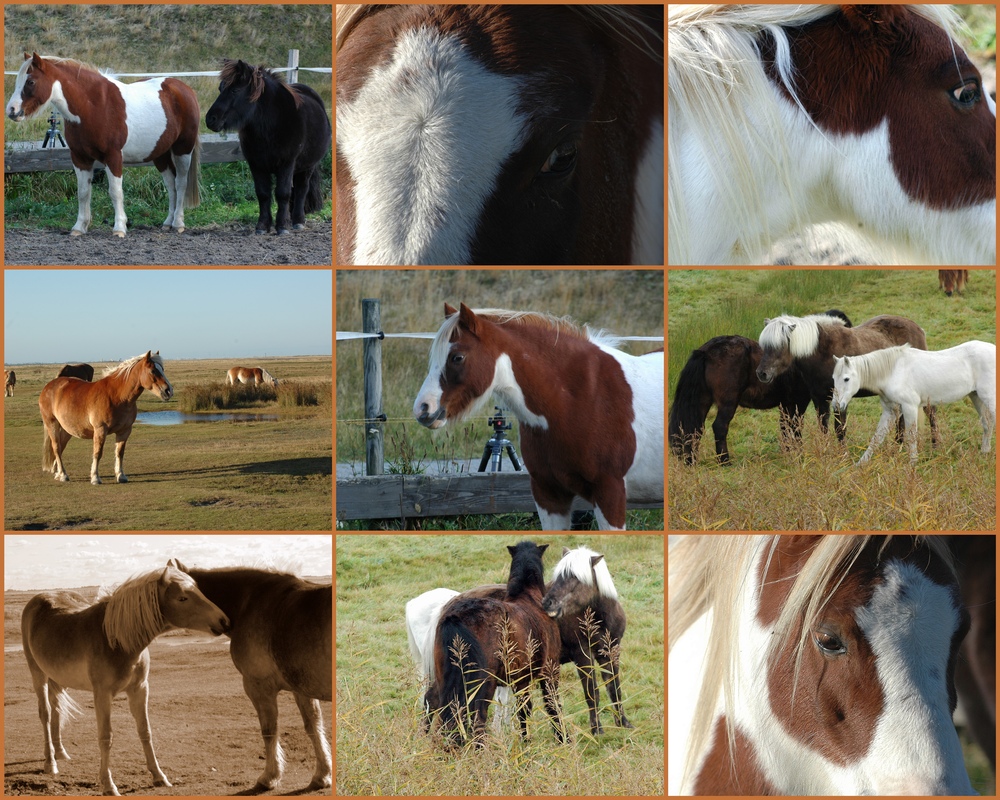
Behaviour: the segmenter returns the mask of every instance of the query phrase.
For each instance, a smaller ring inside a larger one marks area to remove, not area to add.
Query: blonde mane
[[[720,693],[727,709],[733,707],[741,634],[737,609],[747,581],[758,581],[767,571],[767,566],[779,542],[779,536],[700,535],[683,537],[670,551],[668,590],[668,652],[691,625],[706,613],[712,612],[712,628],[705,660],[706,668],[693,719],[684,771],[687,776],[695,769],[698,756],[708,743]],[[821,537],[794,581],[786,601],[773,627],[767,661],[791,638],[794,628],[802,623],[796,649],[795,682],[803,650],[808,640],[811,625],[848,574],[859,555],[874,537],[870,535],[827,535]],[[939,537],[917,537],[916,544],[925,544],[953,571],[954,561],[946,545]],[[731,753],[736,746],[732,715],[726,714],[727,734]],[[889,534],[882,537],[881,553],[893,536]],[[759,575],[756,570],[759,563],[763,564]]]
[[[102,378],[117,375],[123,377],[127,376],[140,360],[145,359],[145,353],[105,368],[102,373]],[[151,356],[152,361],[160,368],[161,373],[164,372],[163,360],[158,352]]]
[[[159,580],[163,570],[153,570],[130,578],[102,601],[106,603],[103,627],[106,638],[112,648],[119,647],[127,653],[137,653],[144,649],[157,635],[165,630],[167,626],[161,611],[158,592]]]

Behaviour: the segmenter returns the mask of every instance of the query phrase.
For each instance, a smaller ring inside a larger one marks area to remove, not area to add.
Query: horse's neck
[[[133,374],[132,370],[120,376],[116,384],[112,384],[113,388],[112,394],[119,403],[124,403],[135,402],[142,393],[143,388],[137,375]]]
[[[86,107],[98,101],[98,98],[112,82],[105,77],[90,70],[54,62],[56,78],[61,88],[60,93],[53,90],[50,102],[68,122],[80,122],[82,113]]]

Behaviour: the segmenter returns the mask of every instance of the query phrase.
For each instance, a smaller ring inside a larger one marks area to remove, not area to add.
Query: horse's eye
[[[465,354],[454,354],[450,357],[450,361],[452,364],[459,365],[463,363],[465,359]]]
[[[573,142],[564,142],[558,146],[551,152],[539,173],[549,177],[562,177],[569,174],[574,169],[577,159],[577,145]]]
[[[952,89],[950,93],[953,100],[961,106],[968,108],[976,104],[981,98],[981,91],[978,82],[974,80],[968,80],[960,86]]]
[[[826,655],[840,655],[846,653],[847,649],[843,641],[835,634],[827,630],[820,630],[814,631],[814,640],[819,649]]]

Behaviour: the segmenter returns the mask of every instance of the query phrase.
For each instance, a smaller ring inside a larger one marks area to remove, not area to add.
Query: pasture
[[[663,536],[532,536],[533,542],[550,545],[545,561],[547,580],[563,548],[584,544],[604,554],[628,620],[621,650],[621,677],[625,711],[635,728],[630,731],[613,726],[606,690],[601,692],[604,733],[595,739],[590,734],[586,703],[574,665],[563,665],[559,689],[565,721],[573,743],[557,745],[538,691],[534,690],[535,709],[529,721],[527,742],[509,729],[488,738],[485,748],[446,753],[439,741],[420,732],[422,692],[409,651],[404,621],[405,602],[438,585],[460,590],[507,580],[511,560],[505,546],[517,543],[517,536],[372,536],[341,535],[336,538],[336,714],[337,795],[616,795],[663,795],[664,543]]]
[[[115,485],[113,471],[114,449],[109,437],[101,463],[103,486],[88,483],[93,444],[88,440],[71,439],[62,456],[71,482],[60,484],[41,469],[42,428],[37,399],[41,388],[56,375],[61,365],[16,365],[18,382],[14,398],[6,398],[4,413],[4,521],[6,530],[329,530],[332,524],[331,431],[332,406],[331,361],[327,356],[240,359],[263,364],[281,380],[314,386],[319,405],[286,407],[278,402],[261,403],[243,412],[278,415],[276,420],[157,425],[136,423],[125,452],[129,484]],[[172,360],[165,358],[166,373],[176,391],[173,400],[163,403],[145,391],[138,401],[138,412],[177,411],[186,394],[207,383],[222,383],[233,360]]]
[[[996,443],[989,455],[978,452],[982,433],[975,410],[967,400],[937,407],[940,442],[932,449],[925,415],[919,415],[919,463],[910,467],[905,448],[887,440],[866,467],[854,467],[875,430],[881,408],[878,397],[857,399],[850,405],[845,446],[821,432],[812,406],[806,411],[802,445],[785,451],[779,436],[778,412],[738,409],[729,430],[732,467],[715,465],[711,426],[716,410],[710,411],[697,466],[688,469],[674,456],[668,463],[668,523],[671,530],[996,530]],[[757,340],[766,319],[785,313],[799,316],[837,308],[857,324],[879,314],[895,314],[915,320],[925,331],[929,350],[939,350],[973,339],[996,342],[996,270],[973,270],[964,293],[948,298],[938,287],[937,270],[821,270],[799,271],[670,270],[668,274],[669,339],[668,405],[673,399],[678,377],[692,350],[716,335],[741,335]]]
[[[252,789],[262,765],[263,747],[257,717],[228,652],[229,638],[175,631],[157,638],[149,648],[151,654],[149,716],[158,759],[173,788],[153,787],[124,693],[112,703],[112,729],[115,736],[110,765],[121,793],[152,796],[233,795]],[[35,591],[5,591],[4,596],[4,795],[93,795],[97,793],[98,745],[92,693],[70,690],[70,694],[84,710],[79,717],[64,723],[64,743],[73,760],[59,763],[59,776],[42,774],[43,739],[30,674],[21,649],[20,614]],[[270,794],[329,794],[306,791],[316,760],[291,693],[281,692],[278,699],[280,736],[288,761],[282,785]],[[91,599],[96,596],[96,586],[73,590]],[[324,718],[329,721],[333,704],[322,703]]]
[[[382,329],[388,334],[435,332],[444,320],[444,304],[463,302],[473,308],[489,307],[545,312],[618,335],[660,336],[664,329],[663,270],[515,270],[336,270],[336,330],[361,331],[361,299],[380,298]],[[382,344],[385,454],[388,472],[441,474],[475,471],[492,431],[486,420],[493,412],[493,402],[487,404],[480,415],[433,432],[415,422],[412,405],[427,372],[429,339],[387,338]],[[361,341],[350,340],[337,343],[336,379],[337,401],[337,462],[344,475],[363,474],[365,440],[362,353]],[[469,518],[458,519],[458,529],[519,529],[538,525],[537,515]],[[663,530],[661,511],[630,511],[627,527]],[[625,342],[621,347],[626,353],[639,354],[659,348],[661,342]],[[455,519],[423,519],[423,527],[456,529]],[[507,433],[520,456],[518,425]],[[579,419],[580,437],[586,437],[593,420]],[[505,457],[504,470],[511,469]]]

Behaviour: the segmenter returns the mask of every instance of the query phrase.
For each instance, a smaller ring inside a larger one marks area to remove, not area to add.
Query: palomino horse
[[[835,357],[833,403],[835,410],[845,411],[851,399],[863,389],[877,393],[881,399],[882,414],[870,444],[858,463],[866,463],[883,440],[890,427],[901,414],[904,425],[911,461],[917,461],[917,424],[920,405],[956,402],[968,397],[978,413],[983,431],[981,451],[986,453],[991,451],[991,437],[996,423],[996,348],[994,344],[973,340],[948,349],[937,351],[914,350],[907,344],[852,357]]]
[[[5,382],[5,396],[14,397],[14,388],[16,384],[16,374],[14,370],[4,370]]]
[[[926,351],[926,338],[923,329],[913,321],[903,317],[888,315],[878,316],[852,328],[840,318],[823,314],[798,317],[786,315],[767,320],[759,338],[763,354],[755,372],[759,380],[767,384],[794,366],[808,387],[823,430],[827,431],[833,387],[834,355],[857,355],[905,343]],[[846,411],[835,411],[835,426],[838,438],[843,440],[846,432]],[[930,421],[932,441],[936,441],[936,422],[932,405],[926,409]],[[874,396],[871,392],[858,392],[859,397]],[[902,440],[903,431],[900,425],[899,435]]]
[[[542,556],[547,546],[524,541],[515,546],[507,546],[512,558],[508,584],[502,598],[458,596],[444,605],[436,632],[433,650],[433,680],[424,700],[430,715],[440,714],[441,729],[450,745],[461,744],[469,730],[477,740],[483,736],[488,706],[498,683],[510,686],[517,699],[517,711],[522,737],[527,735],[527,722],[532,706],[530,690],[533,683],[541,680],[545,705],[558,740],[565,740],[558,699],[560,637],[558,628],[541,607],[544,590]]]
[[[543,598],[542,608],[558,622],[562,642],[560,663],[576,663],[589,711],[592,735],[600,735],[598,669],[603,670],[611,699],[612,712],[618,725],[627,728],[633,727],[625,715],[621,699],[619,671],[620,642],[625,630],[625,615],[603,556],[581,546],[575,550],[563,549],[563,556],[553,572],[553,580]],[[445,604],[459,593],[449,589],[440,588],[423,593],[406,604],[406,623],[411,652],[422,680],[433,677],[433,647],[441,611]],[[500,707],[494,717],[494,729],[498,731],[510,713],[510,696],[506,687],[497,686],[495,700]],[[462,598],[483,597],[500,600],[505,596],[507,587],[503,585],[488,585],[463,593]]]
[[[663,264],[663,5],[382,5],[337,5],[337,263],[368,265],[425,264]]]
[[[184,209],[198,206],[199,135],[200,112],[196,95],[190,87],[175,78],[152,79],[129,84],[118,82],[75,60],[25,54],[25,60],[18,73],[13,94],[7,104],[7,116],[15,121],[37,116],[52,104],[66,121],[65,134],[78,182],[79,213],[70,235],[85,235],[91,222],[91,187],[96,160],[107,166],[109,192],[114,208],[114,236],[125,237],[127,219],[124,208],[122,184],[123,164],[152,161],[161,174],[168,193],[169,211],[162,228],[184,231]]]
[[[81,364],[71,365],[67,364],[58,373],[57,377],[74,377],[89,382],[93,382],[94,368],[89,364]]]
[[[952,269],[948,270],[939,270],[939,288],[945,292],[946,296],[951,297],[956,290],[960,295],[968,282],[969,274],[969,270],[965,269]]]
[[[58,775],[57,759],[69,759],[61,739],[63,717],[72,712],[75,706],[65,689],[93,691],[100,749],[99,786],[104,795],[119,795],[110,771],[111,707],[114,697],[125,691],[155,786],[171,786],[158,764],[152,745],[148,709],[149,644],[157,635],[174,628],[187,628],[219,635],[229,630],[229,618],[204,596],[191,578],[175,568],[169,567],[134,577],[93,605],[76,592],[61,591],[38,594],[25,605],[21,620],[22,642],[38,703],[45,741],[45,772]]]
[[[272,375],[265,370],[258,367],[252,368],[236,366],[229,369],[227,373],[227,384],[234,385],[237,383],[244,384],[278,386],[278,381]]]
[[[955,706],[954,665],[969,624],[945,537],[883,536],[714,536],[684,536],[671,548],[669,581],[668,794],[734,795],[973,795],[952,717]]]
[[[173,387],[165,376],[162,358],[149,352],[107,369],[101,379],[92,383],[73,378],[59,377],[45,385],[39,397],[39,407],[45,431],[43,447],[43,471],[54,472],[56,480],[69,481],[62,459],[63,450],[71,437],[93,440],[93,459],[91,473],[91,484],[101,484],[98,469],[106,437],[111,434],[116,435],[115,460],[116,479],[120,484],[128,481],[123,471],[123,455],[137,413],[136,400],[147,389],[165,402],[173,396]]]
[[[250,169],[259,206],[255,234],[267,234],[272,224],[271,203],[273,174],[277,211],[274,226],[277,234],[305,228],[305,215],[319,210],[323,204],[323,173],[321,165],[331,146],[331,126],[323,101],[317,92],[307,85],[299,83],[288,85],[277,75],[262,66],[255,67],[240,60],[223,59],[218,96],[206,115],[206,124],[212,131],[229,130],[238,131],[242,153]]]
[[[838,223],[864,236],[891,260],[940,264],[994,264],[996,260],[996,119],[994,102],[982,88],[980,73],[952,37],[963,24],[950,7],[939,5],[843,5],[671,4],[668,16],[668,194],[669,264],[758,263],[775,240],[816,223]]]
[[[175,559],[169,563],[191,576],[204,594],[226,612],[230,620],[231,656],[236,667],[243,677],[244,688],[258,715],[265,747],[265,767],[256,784],[266,789],[272,789],[281,778],[284,760],[278,737],[277,692],[284,690],[292,692],[315,751],[317,764],[309,789],[318,789],[332,786],[332,766],[330,749],[326,739],[319,700],[332,700],[332,586],[308,583],[291,574],[249,568],[187,569]]]
[[[543,529],[570,529],[572,500],[577,495],[592,503],[601,529],[624,529],[627,500],[656,502],[663,499],[663,351],[635,357],[615,349],[613,340],[546,315],[489,309],[474,311],[462,304],[459,312],[445,304],[445,321],[431,345],[428,374],[412,406],[418,422],[432,429],[473,415],[494,393],[520,422],[520,444]],[[588,424],[588,436],[579,436],[581,420]]]

